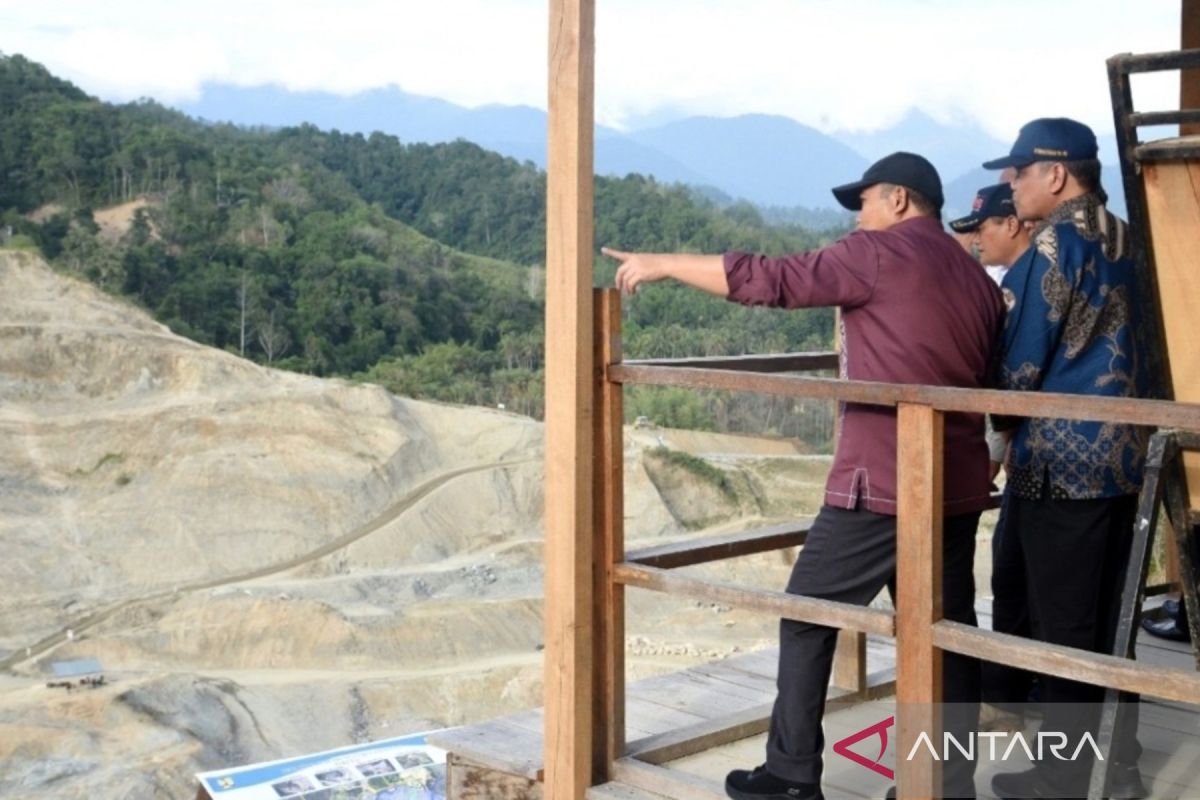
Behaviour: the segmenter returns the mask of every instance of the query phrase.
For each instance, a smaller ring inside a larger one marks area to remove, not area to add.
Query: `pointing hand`
[[[646,282],[656,282],[668,277],[666,270],[659,265],[653,255],[648,254],[630,253],[609,248],[604,246],[601,250],[603,254],[621,262],[616,274],[615,285],[624,294],[633,296],[640,284]]]

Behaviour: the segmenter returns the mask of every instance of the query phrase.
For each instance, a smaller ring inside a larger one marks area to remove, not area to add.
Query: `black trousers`
[[[837,629],[784,619],[781,624],[778,688],[767,741],[767,769],[786,780],[813,783],[821,782],[824,743],[822,721],[837,637]],[[787,587],[788,593],[866,605],[886,586],[896,600],[896,517],[863,510],[847,510],[824,506],[819,513],[800,552]],[[973,571],[975,539],[979,513],[944,518],[943,590],[945,618],[975,625]],[[979,668],[977,660],[947,653],[943,662],[944,702],[969,715],[972,708],[975,719],[945,720],[947,728],[976,729],[979,692]],[[974,797],[974,762],[949,760],[942,765],[946,796]]]
[[[1029,638],[1031,632],[1029,619],[1025,560],[1018,531],[1009,527],[1008,508],[1010,497],[1006,490],[1003,497],[992,541],[992,570],[991,585],[993,597],[992,626],[993,631]],[[984,702],[1003,707],[1026,704],[1033,679],[1031,672],[984,660],[981,664],[981,697]]]
[[[1006,532],[1018,534],[1027,577],[1027,593],[1032,635],[1036,640],[1110,654],[1115,638],[1122,587],[1129,558],[1138,496],[1084,500],[1032,500],[1010,497]],[[1087,684],[1046,676],[1042,680],[1043,731],[1067,733],[1073,743],[1086,731],[1095,731],[1105,689]],[[1041,782],[1055,797],[1085,797],[1092,761],[1082,758],[1076,761],[1043,761],[1039,768]],[[1136,695],[1124,695],[1133,704],[1127,715],[1128,725],[1116,733],[1112,756],[1115,761],[1135,764],[1142,751],[1136,737],[1137,717]]]

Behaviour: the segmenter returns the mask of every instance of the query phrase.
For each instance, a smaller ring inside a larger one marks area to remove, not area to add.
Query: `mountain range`
[[[709,197],[746,200],[761,207],[827,209],[836,207],[828,187],[857,178],[869,163],[897,149],[925,154],[938,168],[945,186],[947,217],[968,211],[976,189],[995,181],[997,174],[981,169],[982,161],[1007,152],[1010,144],[991,135],[971,118],[942,123],[919,109],[911,109],[899,121],[882,130],[823,132],[782,115],[748,114],[730,117],[690,116],[626,132],[598,124],[595,131],[595,165],[597,174],[622,176],[631,173],[650,175],[661,182],[688,184],[702,189]],[[529,106],[487,105],[469,108],[437,98],[411,94],[395,86],[346,96],[320,92],[293,92],[277,86],[238,87],[226,84],[207,84],[198,99],[176,105],[184,113],[210,121],[249,126],[281,127],[308,123],[324,129],[366,133],[381,131],[407,142],[444,142],[462,138],[504,155],[545,167],[546,112]],[[1116,160],[1115,138],[1106,130],[1099,137],[1113,209],[1124,215],[1124,202]]]

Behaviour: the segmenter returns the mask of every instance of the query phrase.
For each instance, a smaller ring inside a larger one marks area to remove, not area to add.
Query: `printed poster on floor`
[[[426,743],[427,732],[288,759],[202,773],[196,776],[202,788],[212,800],[446,800],[446,752]]]

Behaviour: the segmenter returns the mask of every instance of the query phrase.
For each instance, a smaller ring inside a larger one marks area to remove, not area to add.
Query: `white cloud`
[[[597,0],[597,119],[617,125],[667,106],[688,113],[731,114],[755,111],[782,114],[825,129],[875,129],[895,120],[912,105],[943,119],[969,114],[998,136],[1008,138],[1027,118],[1067,114],[1107,128],[1111,121],[1104,58],[1115,53],[1178,48],[1178,0],[1016,0],[988,4],[948,0]],[[129,0],[61,0],[52,3],[0,0],[0,51],[22,53],[106,99],[125,100],[148,95],[167,102],[194,98],[205,81],[348,92],[389,85],[470,105],[494,102],[546,105],[547,0],[344,0],[338,3],[271,0],[210,0],[203,5]],[[1138,104],[1165,108],[1177,102],[1177,81],[1170,77],[1138,82]]]
[[[1116,52],[1177,49],[1179,38],[1178,2],[1019,1],[986,4],[944,0],[901,2],[882,0],[716,2],[712,0],[613,0],[599,18],[598,93],[607,112],[645,111],[663,102],[725,114],[758,110],[784,114],[823,128],[878,129],[913,105],[944,119],[963,112],[979,119],[995,134],[1008,137],[1026,120],[1041,115],[1074,115],[1095,124],[1112,123],[1104,59]],[[1178,101],[1177,81],[1169,80],[1151,98],[1162,107]]]

